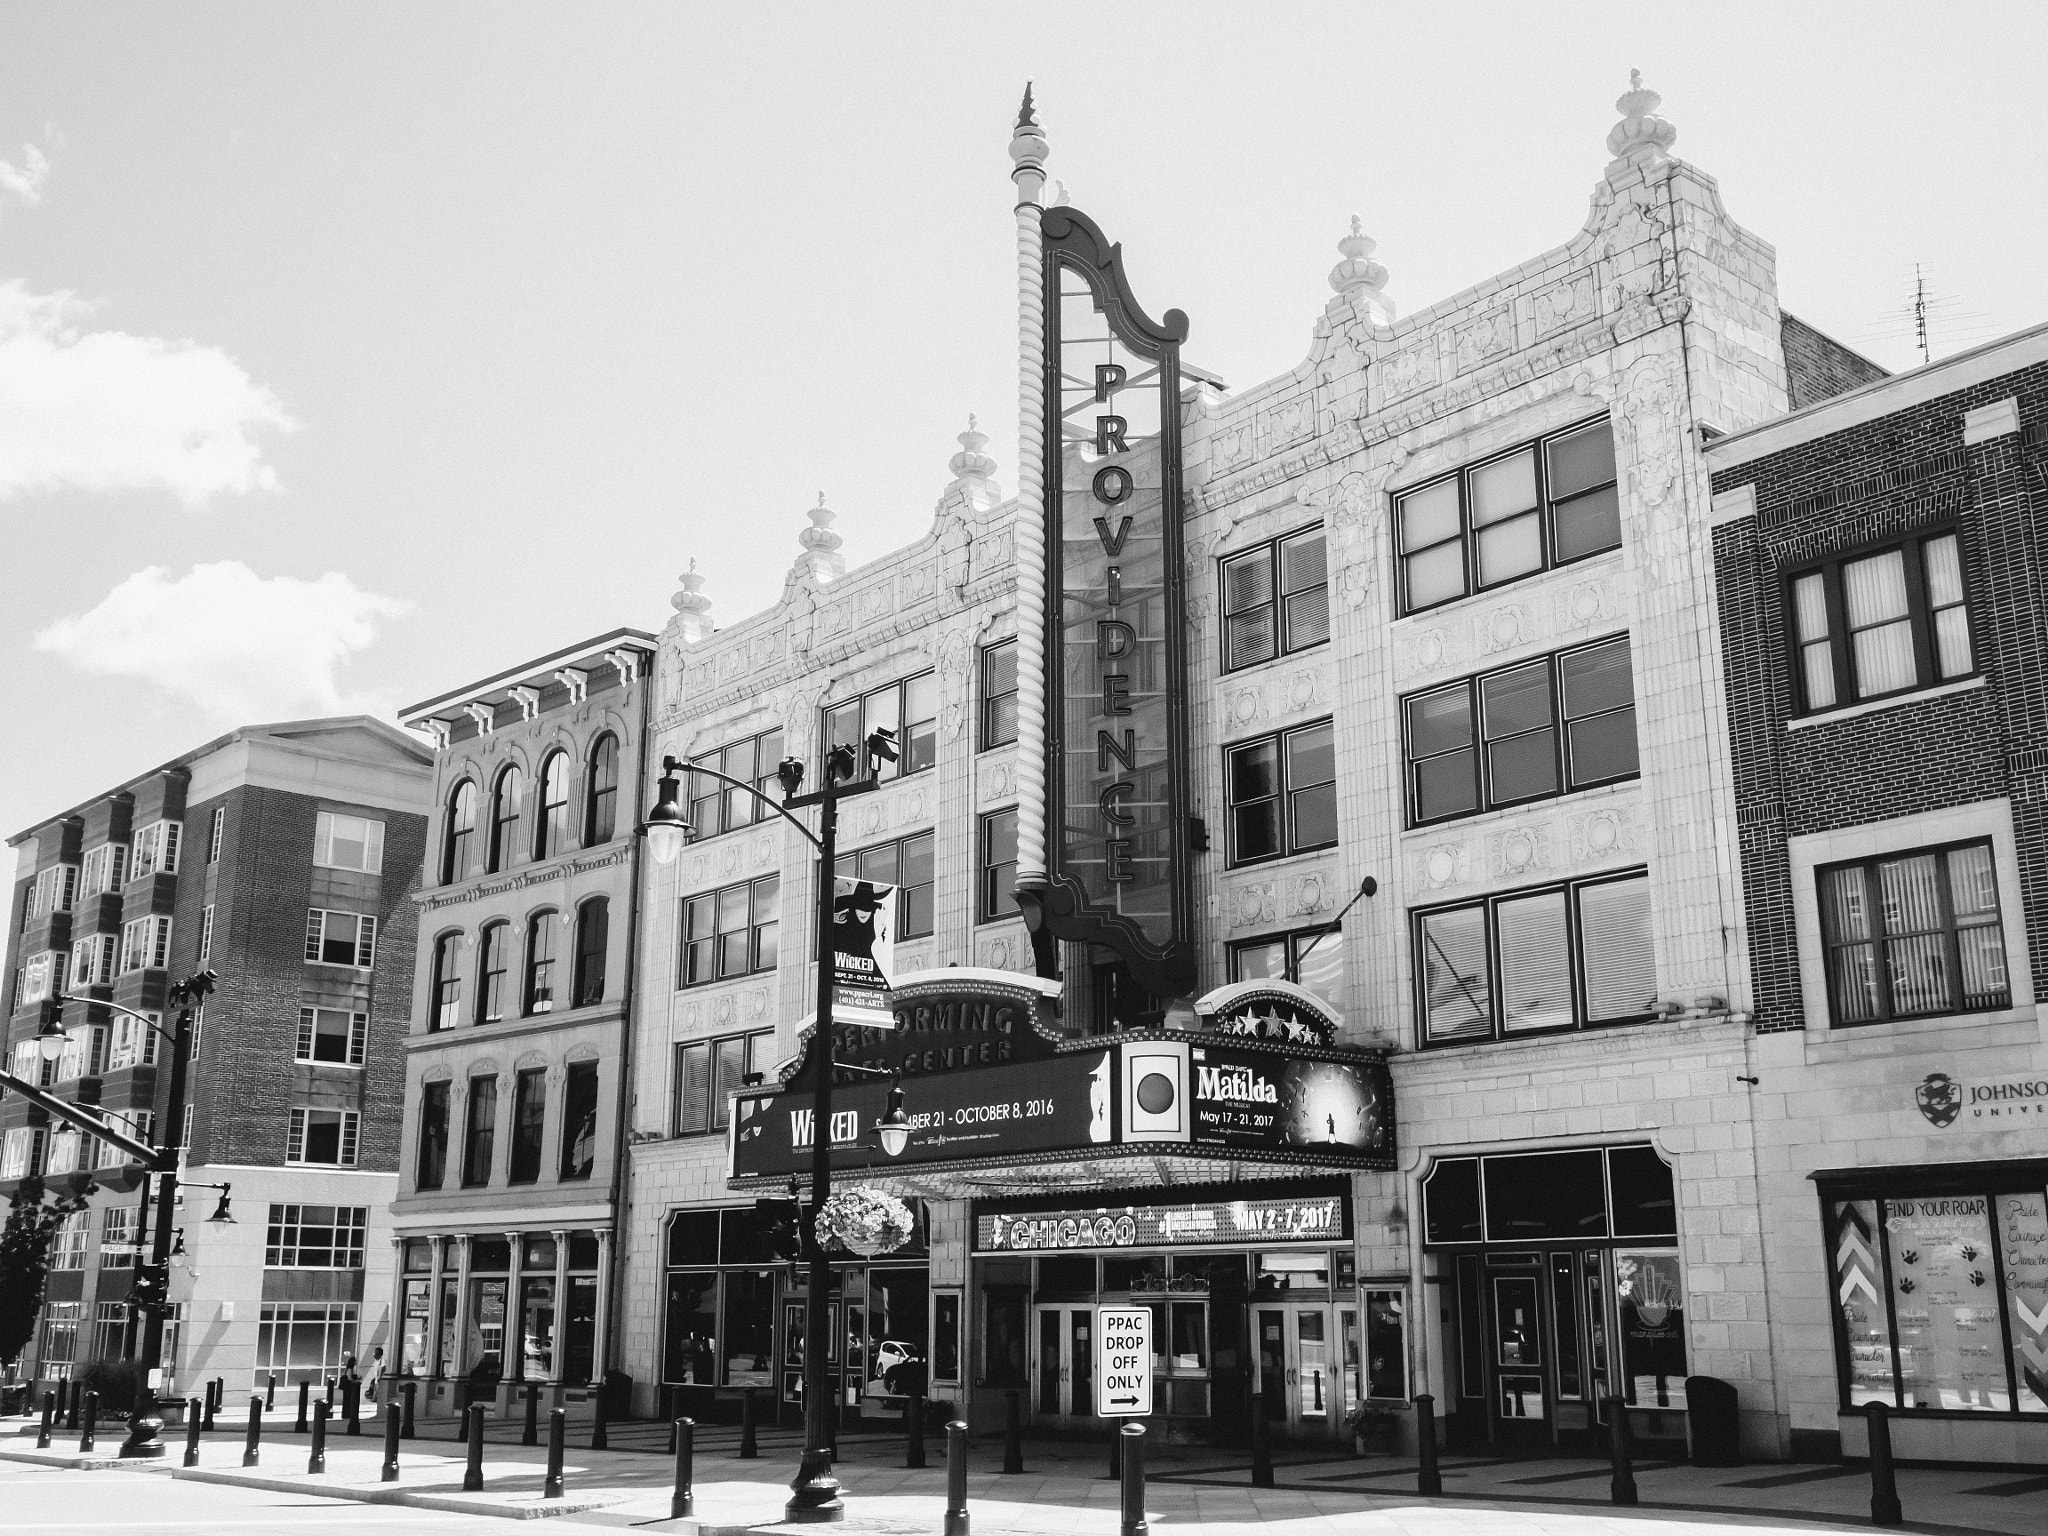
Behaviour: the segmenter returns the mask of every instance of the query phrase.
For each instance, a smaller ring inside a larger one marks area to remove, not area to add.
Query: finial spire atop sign
[[[1678,135],[1674,124],[1655,114],[1662,103],[1661,95],[1643,84],[1641,70],[1630,71],[1630,88],[1617,99],[1615,107],[1624,119],[1608,133],[1607,147],[1618,163],[1640,155],[1655,160],[1667,153]]]
[[[1036,120],[1031,87],[1028,82],[1008,153],[1014,162],[1012,176],[1019,189],[1020,202],[1037,202],[1044,178],[1043,167],[1050,152],[1044,129]]]

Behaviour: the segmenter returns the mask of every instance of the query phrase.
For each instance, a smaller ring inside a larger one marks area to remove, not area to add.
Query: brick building
[[[205,1221],[216,1195],[195,1189],[184,1205],[164,1356],[171,1395],[223,1374],[236,1392],[264,1382],[317,1379],[386,1339],[390,1224],[413,955],[410,897],[424,842],[430,756],[417,739],[364,716],[242,727],[17,835],[8,1049],[13,1072],[122,1119],[143,1138],[185,1146],[189,1181],[232,1184],[233,1225]],[[58,1237],[43,1319],[23,1374],[64,1378],[85,1361],[128,1354],[131,1243],[146,1190],[118,1189],[119,1156],[12,1099],[0,1106],[0,1194],[37,1171],[54,1187],[91,1190],[91,1204]],[[162,1020],[167,986],[203,967],[218,971],[221,983],[201,1013],[183,1127],[160,1124],[168,1093],[168,1042],[100,1003],[113,1002]],[[70,1044],[56,1061],[41,1061],[36,1042],[42,1003],[61,992]]]
[[[2043,447],[2048,443],[2048,326],[1855,390],[1711,444],[1713,542],[1754,996],[1748,1070],[1777,1406],[1795,1452],[1862,1451],[1864,1403],[1890,1404],[1900,1455],[1985,1462],[2038,1462],[2048,1455],[2048,1059],[2039,1018],[2048,895],[2048,644],[2042,602]]]
[[[637,829],[653,636],[621,628],[404,709],[402,722],[435,738],[430,839],[417,901],[417,959],[403,1060],[405,1104],[401,1174],[394,1209],[398,1335],[392,1369],[424,1380],[417,1411],[432,1416],[459,1411],[466,1402],[511,1400],[528,1381],[551,1384],[555,1402],[583,1406],[607,1367],[620,1181],[620,1095],[630,1055],[625,1022],[634,990],[640,859]]]
[[[866,1131],[884,1089],[851,1081],[833,1155],[854,1178],[923,1202],[911,1244],[838,1270],[834,1398],[846,1414],[889,1416],[893,1365],[920,1360],[933,1392],[992,1425],[1015,1387],[1040,1430],[1099,1428],[1088,1380],[1088,1319],[1099,1302],[1154,1307],[1160,1412],[1170,1433],[1243,1435],[1252,1391],[1272,1392],[1279,1434],[1342,1438],[1348,1409],[1431,1391],[1454,1444],[1592,1444],[1615,1395],[1643,1440],[1683,1436],[1688,1374],[1731,1381],[1753,1453],[1786,1452],[1756,1180],[1750,980],[1703,444],[1869,380],[1878,370],[1778,309],[1772,249],[1732,221],[1711,178],[1667,153],[1677,133],[1639,84],[1624,96],[1582,229],[1514,270],[1404,317],[1356,221],[1300,366],[1235,393],[1178,360],[1186,317],[1146,318],[1099,230],[1036,197],[1046,142],[1027,108],[1015,142],[1020,249],[1042,252],[1046,286],[1023,282],[1020,494],[1005,499],[971,430],[925,540],[849,571],[822,505],[775,607],[712,631],[701,578],[688,578],[656,661],[655,750],[765,785],[785,753],[818,770],[823,749],[889,723],[904,751],[843,824],[839,876],[895,884],[899,1031],[842,1047],[898,1075],[919,1131],[899,1157]],[[747,798],[687,787],[699,841],[651,879],[642,938],[623,1363],[709,1412],[720,1389],[759,1387],[797,1409],[805,1294],[750,1202],[806,1168],[816,879],[810,845]],[[1086,710],[1159,722],[1175,745],[1159,756]],[[1092,877],[1129,919],[1074,915]],[[1328,1089],[1364,1130],[1297,1108]],[[1286,1111],[1216,1110],[1233,1085]],[[1176,930],[1132,938],[1171,903]],[[1060,523],[1092,493],[1107,517]]]

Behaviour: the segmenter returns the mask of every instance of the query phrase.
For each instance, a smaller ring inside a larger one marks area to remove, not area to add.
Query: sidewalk
[[[1769,1463],[1726,1470],[1645,1461],[1635,1468],[1641,1504],[1629,1511],[1607,1501],[1609,1469],[1603,1461],[1445,1457],[1443,1498],[1418,1499],[1412,1460],[1328,1455],[1293,1447],[1276,1457],[1276,1488],[1252,1490],[1244,1453],[1162,1445],[1148,1448],[1148,1516],[1154,1527],[1199,1525],[1216,1536],[1242,1536],[1284,1520],[1291,1536],[1551,1536],[1567,1532],[1641,1532],[1648,1521],[1673,1532],[1868,1530],[1868,1474],[1863,1468]],[[778,1524],[797,1457],[798,1437],[780,1429],[762,1431],[760,1460],[738,1460],[736,1429],[705,1425],[697,1436],[694,1521],[668,1521],[672,1468],[661,1425],[615,1425],[612,1451],[571,1448],[565,1463],[566,1498],[542,1500],[545,1447],[520,1447],[518,1423],[493,1423],[485,1452],[486,1492],[461,1494],[462,1448],[448,1437],[403,1442],[400,1483],[380,1484],[381,1444],[368,1423],[361,1438],[329,1433],[327,1475],[306,1475],[307,1436],[266,1432],[260,1468],[240,1469],[242,1435],[219,1432],[203,1440],[200,1468],[181,1470],[182,1436],[173,1436],[166,1460],[147,1465],[116,1460],[120,1433],[102,1436],[92,1465],[420,1508],[721,1536]],[[1074,1442],[1028,1441],[1024,1476],[1002,1476],[1000,1440],[983,1439],[970,1451],[969,1498],[975,1536],[1117,1536],[1118,1496],[1102,1445]],[[1897,1480],[1909,1530],[1965,1536],[2039,1536],[2048,1531],[2048,1477],[2036,1468],[2002,1472],[1904,1469]],[[836,1470],[849,1502],[848,1529],[886,1536],[929,1536],[943,1525],[945,1476],[943,1443],[933,1441],[926,1470],[904,1471],[900,1436],[846,1435]],[[0,1420],[0,1458],[77,1466],[75,1433],[41,1454]]]

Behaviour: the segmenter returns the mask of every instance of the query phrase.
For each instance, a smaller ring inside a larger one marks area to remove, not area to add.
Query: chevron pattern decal
[[[1865,1212],[1869,1202],[1841,1202],[1837,1207],[1835,1246],[1835,1264],[1838,1283],[1838,1300],[1846,1305],[1859,1291],[1871,1305],[1882,1305],[1877,1282],[1882,1268],[1873,1251],[1874,1238],[1872,1228],[1875,1211]]]

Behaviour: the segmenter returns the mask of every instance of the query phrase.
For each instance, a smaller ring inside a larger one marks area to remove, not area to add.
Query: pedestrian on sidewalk
[[[385,1349],[381,1346],[373,1347],[372,1357],[362,1373],[361,1381],[362,1401],[369,1403],[376,1403],[378,1389],[384,1374]]]

